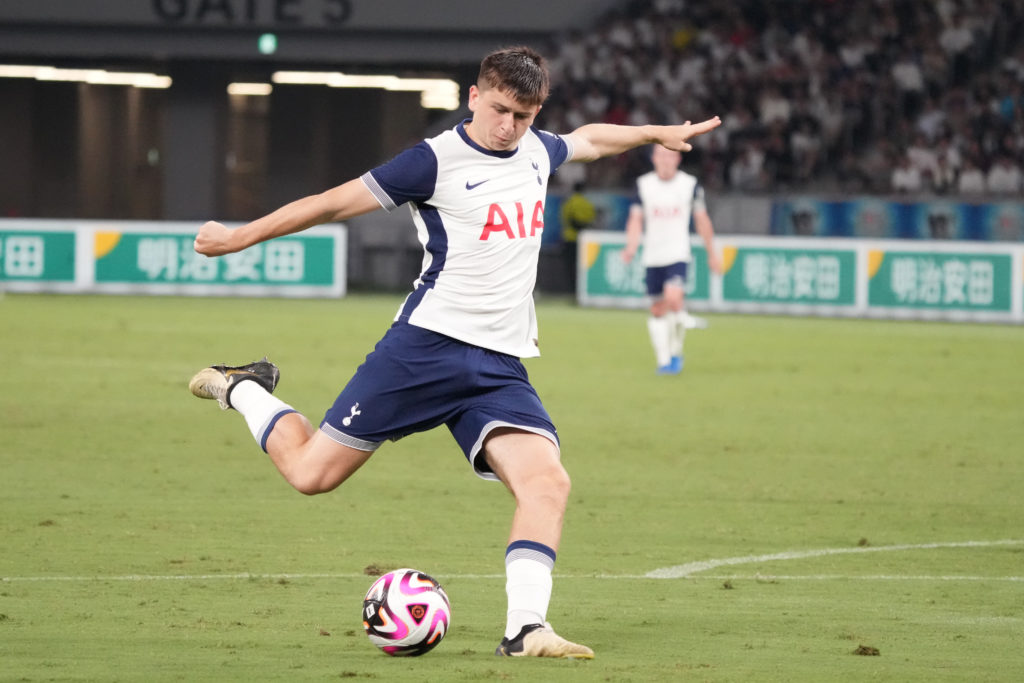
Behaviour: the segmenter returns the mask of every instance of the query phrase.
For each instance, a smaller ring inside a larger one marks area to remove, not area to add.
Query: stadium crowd
[[[636,124],[700,120],[718,113],[725,123],[712,134],[699,139],[688,163],[708,188],[752,192],[772,190],[1011,196],[1021,195],[1024,182],[1024,3],[1017,0],[857,0],[736,0],[725,4],[695,0],[631,0],[600,18],[592,30],[562,35],[549,51],[555,89],[540,116],[543,128],[569,131],[588,120]],[[587,166],[588,187],[624,188],[649,167],[642,153],[638,152]],[[569,172],[562,181],[567,188],[583,179]]]

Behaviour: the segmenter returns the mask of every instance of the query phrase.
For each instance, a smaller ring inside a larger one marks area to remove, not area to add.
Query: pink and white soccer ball
[[[371,642],[387,654],[393,656],[418,656],[430,651],[440,643],[448,630],[451,616],[450,603],[447,595],[438,582],[427,574],[413,569],[405,568],[385,573],[374,582],[364,598],[362,614],[364,627]]]

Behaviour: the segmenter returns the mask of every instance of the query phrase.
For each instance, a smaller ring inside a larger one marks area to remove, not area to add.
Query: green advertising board
[[[95,283],[219,285],[279,285],[330,286],[333,282],[335,262],[334,239],[328,236],[293,236],[255,245],[244,251],[215,258],[209,258],[196,253],[193,248],[194,234],[111,232],[96,232],[95,237]]]
[[[318,226],[301,233],[255,245],[239,253],[212,258],[195,253],[192,245],[198,225],[190,223],[119,221],[51,221],[39,219],[0,220],[0,286],[12,292],[84,292],[131,294],[155,294],[329,297],[345,295],[347,266],[347,229],[341,225]]]
[[[847,316],[962,321],[1024,323],[1024,245],[1006,243],[985,245],[947,240],[914,243],[912,247],[903,241],[830,238],[718,236],[716,248],[721,251],[722,275],[708,273],[706,251],[694,244],[695,272],[688,285],[688,303],[696,311]],[[626,242],[625,233],[615,231],[585,231],[580,238],[580,271],[576,296],[583,306],[641,307],[645,304],[644,269],[636,259],[628,265],[620,258]]]
[[[854,306],[856,302],[856,276],[857,254],[856,249],[814,249],[728,246],[723,251],[722,301],[727,302],[753,302],[779,304]]]
[[[76,236],[75,231],[53,231],[45,230],[33,231],[0,229],[0,281],[27,283],[74,283],[76,274],[75,266]]]
[[[1011,254],[938,252],[883,250],[870,250],[868,257],[868,306],[941,310],[1011,312],[1013,283]]]
[[[625,237],[620,233],[611,233],[611,238],[585,239],[579,245],[581,264],[579,275],[578,290],[588,302],[602,302],[598,305],[618,305],[626,307],[638,307],[647,306],[649,299],[646,288],[642,246],[628,264],[622,257],[625,246]],[[710,279],[706,252],[703,247],[694,245],[686,286],[687,298],[692,301],[707,301],[710,296]]]

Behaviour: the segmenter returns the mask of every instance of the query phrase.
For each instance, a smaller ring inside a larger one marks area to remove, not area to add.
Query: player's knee
[[[288,480],[295,490],[304,495],[311,496],[331,492],[340,485],[341,481],[325,477],[322,473],[316,472],[308,473],[292,473],[288,478]]]
[[[543,480],[541,489],[545,496],[559,504],[564,505],[568,498],[571,491],[571,480],[566,470],[559,463],[546,471],[543,476]]]
[[[571,480],[567,472],[562,468],[557,484],[559,495],[563,505],[567,502],[572,488]]]
[[[300,480],[290,482],[295,490],[304,495],[308,496],[312,496],[328,492],[330,490],[322,486],[319,482]]]

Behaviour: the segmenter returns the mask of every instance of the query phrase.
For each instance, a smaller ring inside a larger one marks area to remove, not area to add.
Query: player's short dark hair
[[[549,94],[550,82],[546,62],[540,54],[527,46],[516,46],[495,51],[485,57],[481,63],[477,84],[480,89],[496,88],[514,97],[516,101],[528,105],[541,105]]]

